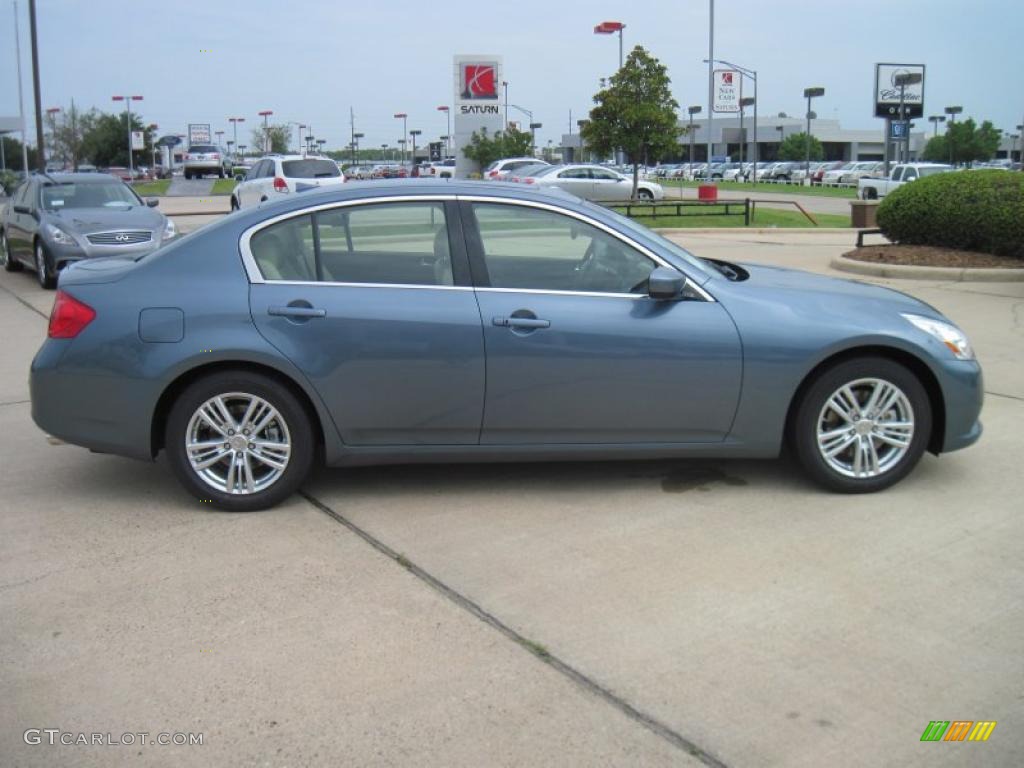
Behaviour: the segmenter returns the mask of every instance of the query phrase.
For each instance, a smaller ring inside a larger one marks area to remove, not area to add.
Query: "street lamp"
[[[531,133],[531,150],[533,155],[536,156],[536,147],[535,134],[536,130],[543,127],[541,122],[530,122],[529,125]]]
[[[580,162],[583,162],[583,158],[585,142],[585,139],[583,135],[584,128],[591,122],[587,119],[578,119],[576,122],[580,136],[580,153],[581,155]]]
[[[414,168],[416,164],[416,137],[421,135],[422,131],[418,129],[409,130],[409,134],[412,138],[412,147],[411,164]]]
[[[132,136],[131,107],[131,101],[142,101],[143,97],[139,95],[126,96],[118,95],[112,96],[112,101],[124,101],[127,109],[128,141],[129,178],[133,178]]]
[[[245,122],[245,117],[231,117],[227,119],[233,125],[233,129],[234,139],[233,143],[236,149],[239,149],[237,138],[237,124],[240,122]]]
[[[948,106],[943,109],[945,113],[949,118],[949,128],[947,129],[949,148],[950,165],[954,165],[954,135],[950,131],[955,124],[957,115],[962,113],[963,109],[962,106]]]
[[[753,173],[756,179],[757,166],[759,159],[759,150],[757,137],[758,121],[758,86],[757,71],[737,65],[727,60],[715,59],[714,63],[722,64],[740,72],[742,76],[749,78],[753,83],[754,88],[753,99],[753,132],[754,136],[753,169]],[[706,59],[703,63],[708,63]]]
[[[508,81],[502,81],[502,85],[504,93],[504,127],[506,134],[508,130],[508,85],[509,85]]]
[[[358,163],[359,140],[364,137],[364,133],[357,132],[353,133],[353,137],[354,151],[355,155],[354,162]]]
[[[937,137],[937,132],[939,124],[945,122],[946,118],[944,115],[933,115],[928,117],[928,120],[933,123],[934,131],[933,135]]]
[[[624,62],[623,53],[623,31],[626,25],[617,21],[605,21],[595,26],[593,30],[595,34],[608,35],[618,33],[619,53],[619,58],[618,69],[621,70]],[[616,149],[616,161],[620,166],[624,161],[624,152],[620,149]]]
[[[450,147],[451,123],[450,108],[446,105],[437,106],[437,110],[445,113],[447,121],[447,134],[442,138],[445,142],[445,155],[446,159],[451,154]]]
[[[326,144],[326,139],[320,138],[322,139],[317,139],[318,150],[319,154],[323,155],[323,149],[325,142]]]
[[[389,145],[385,143],[380,145],[382,150],[382,158],[385,163],[388,159],[388,149]]]
[[[402,147],[402,159],[401,161],[404,166],[405,162],[405,140],[408,134],[407,127],[407,113],[402,112],[394,114],[394,118],[403,120],[403,139],[401,143]]]
[[[806,128],[805,141],[805,178],[809,181],[810,177],[809,166],[810,161],[811,131],[810,125],[812,117],[811,104],[813,98],[824,96],[825,90],[823,87],[810,87],[804,89],[804,96],[807,100]]]
[[[702,107],[698,105],[688,106],[689,124],[689,152],[688,156],[689,166],[689,178],[693,180],[693,168],[694,136],[693,120],[695,114],[699,114],[702,110]]]
[[[922,74],[919,72],[902,72],[894,75],[892,83],[900,89],[899,114],[904,126],[902,140],[903,147],[902,158],[903,162],[909,162],[910,146],[909,134],[910,128],[910,124],[909,119],[906,114],[905,101],[905,90],[907,86],[917,84],[922,81]]]
[[[263,110],[258,113],[259,116],[263,117],[264,121],[264,152],[269,154],[272,147],[269,134],[268,117],[273,114],[273,110]]]
[[[224,131],[218,131],[214,132],[217,138],[217,146],[220,147],[222,146],[222,138],[224,134]]]
[[[779,150],[781,153],[781,147],[784,140],[784,134],[785,126],[781,124],[774,127],[779,133]],[[755,175],[755,181],[757,180]],[[778,159],[778,152],[777,157]]]
[[[744,122],[745,108],[749,106],[756,105],[756,100],[752,97],[745,97],[740,99],[739,105],[740,107],[740,139],[739,156],[740,170],[742,171],[744,155],[744,147],[746,137],[744,131]],[[756,141],[756,122],[755,124],[755,143]]]

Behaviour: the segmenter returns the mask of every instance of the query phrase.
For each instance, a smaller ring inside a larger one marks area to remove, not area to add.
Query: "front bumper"
[[[47,243],[47,248],[53,262],[55,269],[59,270],[75,262],[92,258],[113,257],[136,258],[150,253],[159,248],[162,242],[155,234],[153,239],[143,243],[120,246],[96,245],[88,242],[85,236],[77,236],[75,245],[63,245],[52,243]]]
[[[945,432],[941,446],[941,452],[950,452],[968,447],[978,441],[983,430],[980,418],[984,397],[984,380],[980,365],[973,361],[950,361],[943,364],[939,381],[943,396],[945,408]]]

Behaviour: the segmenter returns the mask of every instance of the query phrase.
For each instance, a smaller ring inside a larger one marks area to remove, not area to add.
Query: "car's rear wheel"
[[[645,189],[638,189],[637,195],[640,200],[647,202],[653,201],[654,197],[652,191]]]
[[[863,190],[862,199],[867,200],[874,200],[878,198],[878,193],[876,189],[868,187]]]
[[[874,492],[889,487],[907,475],[919,461],[928,443],[932,425],[931,405],[925,389],[913,372],[896,362],[884,358],[866,357],[845,361],[823,372],[807,389],[798,406],[792,426],[792,442],[801,465],[815,482],[833,491],[848,493]]]
[[[37,280],[43,289],[53,289],[56,284],[56,277],[48,264],[43,243],[37,240],[35,244],[35,264]]]
[[[174,472],[182,484],[199,499],[229,511],[253,511],[274,506],[298,489],[310,472],[314,455],[314,432],[310,419],[301,403],[287,387],[272,378],[245,371],[229,371],[202,378],[191,385],[177,398],[168,416],[165,447]]]
[[[13,257],[9,248],[9,243],[5,232],[0,232],[0,263],[2,263],[5,271],[10,272],[20,271],[23,265]]]
[[[233,194],[230,199],[230,208],[232,212],[238,211],[240,207],[238,201]]]

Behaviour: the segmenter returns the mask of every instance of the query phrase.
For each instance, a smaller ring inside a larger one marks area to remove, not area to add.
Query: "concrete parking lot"
[[[302,495],[271,511],[238,516],[211,511],[181,491],[162,460],[150,465],[49,444],[31,422],[26,379],[29,361],[43,338],[53,293],[40,291],[29,274],[0,274],[0,324],[3,328],[0,407],[0,765],[409,765],[1015,766],[1024,764],[1024,600],[1021,448],[1024,431],[1024,284],[874,281],[910,292],[946,313],[970,334],[986,371],[985,435],[976,447],[940,458],[928,456],[907,480],[881,495],[843,497],[812,488],[789,462],[665,462],[372,468],[320,471]],[[852,245],[850,232],[688,232],[676,238],[697,254],[830,272],[829,260]],[[202,746],[55,746],[26,744],[22,733],[30,727],[76,733],[203,732]],[[921,743],[930,720],[993,720],[999,723],[986,743]]]

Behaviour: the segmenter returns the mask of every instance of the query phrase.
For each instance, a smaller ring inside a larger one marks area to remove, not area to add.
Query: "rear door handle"
[[[492,324],[499,327],[521,328],[528,329],[542,329],[550,327],[550,321],[537,318],[495,316],[492,320]]]
[[[297,317],[300,318],[322,318],[326,317],[326,310],[318,308],[301,306],[272,306],[268,308],[268,314],[272,316]]]

